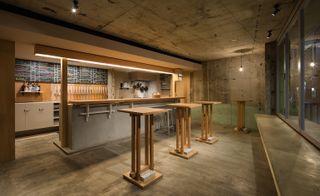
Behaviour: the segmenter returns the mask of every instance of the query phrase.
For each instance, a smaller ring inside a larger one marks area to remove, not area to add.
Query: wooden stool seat
[[[162,174],[155,170],[154,169],[154,144],[153,140],[154,136],[154,124],[153,120],[154,114],[162,113],[168,110],[156,108],[138,107],[139,108],[120,109],[119,112],[129,113],[131,117],[131,125],[132,131],[131,140],[132,138],[131,145],[131,171],[126,173],[123,175],[124,179],[125,179],[143,189],[144,188],[162,177]],[[145,164],[141,164],[141,148],[140,144],[141,124],[141,116],[145,116]]]
[[[218,141],[218,138],[214,136],[213,131],[213,105],[217,104],[221,104],[221,102],[213,101],[198,101],[196,102],[202,105],[202,113],[201,132],[201,136],[197,138],[196,137],[196,141],[203,142],[208,144],[212,144]]]
[[[170,151],[170,154],[181,157],[182,158],[188,159],[197,154],[198,153],[197,151],[192,149],[191,146],[191,108],[199,107],[201,106],[200,104],[188,103],[175,103],[166,105],[172,107],[176,108],[176,149]]]

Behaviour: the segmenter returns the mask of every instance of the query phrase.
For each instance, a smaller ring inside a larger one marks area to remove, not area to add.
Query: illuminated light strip
[[[62,57],[51,55],[42,54],[36,53],[35,56],[46,57],[48,58],[61,59]]]
[[[65,58],[70,61],[74,61],[78,62],[91,64],[102,65],[112,67],[122,68],[124,69],[135,70],[149,72],[157,73],[174,74],[170,72],[169,72],[154,70],[141,68],[125,66],[124,65],[120,65],[105,63],[98,62],[85,60],[69,58]],[[51,55],[42,54],[36,53],[35,56],[45,57],[49,58],[60,59],[65,57],[62,57]]]

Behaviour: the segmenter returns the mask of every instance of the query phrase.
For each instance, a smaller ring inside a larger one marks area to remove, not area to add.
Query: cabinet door
[[[27,112],[26,122],[26,126],[28,130],[31,129],[36,129],[49,127],[53,126],[53,103],[29,103],[31,104],[27,104],[27,110],[29,110],[28,114]]]
[[[20,104],[15,104],[15,131],[22,131],[26,129],[26,104],[22,104],[18,103]]]

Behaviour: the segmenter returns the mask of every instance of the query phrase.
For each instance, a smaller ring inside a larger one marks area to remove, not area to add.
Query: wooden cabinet
[[[21,131],[26,129],[26,104],[22,104],[18,103],[19,104],[15,104],[15,130],[17,131]]]
[[[15,104],[15,121],[16,131],[30,130],[43,128],[50,127],[54,126],[53,115],[53,103],[49,102],[44,102],[42,103],[39,102],[35,103],[19,103]]]

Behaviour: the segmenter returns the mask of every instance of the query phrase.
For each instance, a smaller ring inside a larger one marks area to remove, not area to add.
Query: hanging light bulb
[[[315,56],[314,58],[315,54],[315,44],[313,44],[312,47],[312,60],[309,65],[312,67],[316,66],[315,65]]]
[[[239,70],[241,73],[243,71],[242,60],[242,52],[241,55],[241,64]]]
[[[313,67],[315,66],[315,62],[310,62],[310,66]]]
[[[78,3],[79,4],[78,0],[73,0],[73,6],[72,4],[71,12],[75,14],[76,13],[78,12],[79,7]]]

